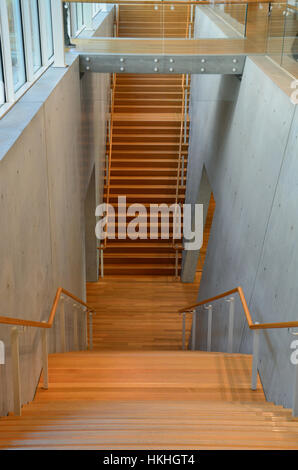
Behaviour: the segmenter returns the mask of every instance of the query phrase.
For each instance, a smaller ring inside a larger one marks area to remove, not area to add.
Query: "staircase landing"
[[[192,284],[175,281],[174,277],[168,276],[106,276],[97,282],[87,284],[87,293],[88,303],[95,307],[96,313],[93,319],[93,341],[94,349],[109,350],[182,350],[182,317],[177,313],[178,309],[192,303],[197,296],[200,274],[199,272],[196,282]],[[191,316],[187,317],[186,336],[188,341],[191,325]]]
[[[24,407],[22,417],[9,417],[0,419],[0,448],[29,449],[242,449],[298,449],[298,420],[292,419],[290,411],[266,402],[260,383],[255,393],[250,390],[251,357],[246,355],[193,352],[101,352],[54,354],[49,357],[49,391],[39,388],[34,402]]]

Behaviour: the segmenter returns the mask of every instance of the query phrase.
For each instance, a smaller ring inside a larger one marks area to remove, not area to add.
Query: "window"
[[[36,81],[49,65],[53,62],[54,56],[54,46],[52,24],[52,15],[51,0],[0,0],[0,104],[1,108],[0,112],[0,116],[8,110],[13,104],[28,88],[32,83]]]
[[[102,10],[104,4],[98,3],[90,3],[78,2],[76,3],[70,3],[70,9],[69,7],[70,15],[70,27],[71,37],[75,37],[79,35],[84,28],[87,27],[87,29],[92,29],[92,20],[98,12]]]
[[[94,17],[101,9],[101,4],[99,3],[96,3],[92,4],[92,13]]]
[[[82,3],[78,3],[76,4],[76,8],[77,26],[77,31],[81,30],[84,24],[83,7]]]
[[[33,65],[33,69],[34,73],[38,71],[41,68],[42,64],[41,52],[40,29],[39,16],[38,9],[38,5],[37,0],[30,0],[30,13],[31,33],[32,47]]]
[[[0,0],[0,116],[9,109],[13,104],[39,77],[48,66],[54,61],[54,44],[52,14],[52,0]],[[71,32],[73,36],[78,35],[85,27],[92,28],[92,17],[102,10],[104,5],[100,3],[66,2],[68,9]]]
[[[9,35],[11,51],[12,66],[13,72],[14,92],[18,91],[26,82],[25,62],[24,49],[23,37],[22,22],[20,0],[6,0],[7,6],[7,10],[9,26]]]
[[[54,52],[53,34],[52,19],[51,0],[45,0],[46,23],[46,32],[48,48],[48,59],[49,59],[53,56]]]

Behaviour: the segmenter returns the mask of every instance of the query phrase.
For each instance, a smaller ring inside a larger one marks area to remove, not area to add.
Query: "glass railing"
[[[297,0],[280,3],[251,1],[251,2],[232,1],[226,2],[222,0],[213,2],[207,1],[191,2],[187,1],[144,1],[137,3],[133,2],[115,3],[111,13],[113,21],[107,22],[106,27],[101,29],[105,31],[105,37],[95,33],[97,43],[94,48],[104,52],[174,54],[224,54],[267,55],[294,76],[298,77],[298,13]],[[116,37],[122,41],[108,40]],[[87,46],[92,49],[92,42]],[[79,38],[77,44],[80,48]]]
[[[287,70],[296,77],[298,77],[297,71],[298,67],[298,2],[293,2],[293,4],[288,3],[285,12],[284,19],[285,17],[284,26],[284,36],[282,52],[281,61],[280,65]]]

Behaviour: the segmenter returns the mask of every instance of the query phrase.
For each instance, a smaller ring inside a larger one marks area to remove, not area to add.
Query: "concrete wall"
[[[85,202],[85,239],[86,267],[86,278],[87,282],[96,282],[98,279],[99,268],[98,261],[98,249],[97,251],[98,242],[95,235],[95,216],[96,204],[95,167],[93,167],[93,171],[90,180],[86,197]]]
[[[199,301],[239,285],[242,285],[254,321],[267,322],[297,320],[298,293],[297,288],[298,255],[296,210],[298,193],[297,179],[298,117],[297,107],[292,104],[287,93],[278,86],[277,71],[271,77],[260,59],[247,59],[243,77],[241,83],[236,77],[192,76],[191,109],[191,136],[189,166],[187,186],[187,202],[196,202],[204,163],[216,202],[216,206],[199,294]],[[267,399],[288,407],[292,406],[294,367],[290,362],[290,345],[294,337],[286,330],[272,330],[261,333],[261,351],[259,369]],[[215,306],[213,321],[212,350],[225,351],[227,346],[228,304],[219,301]],[[247,326],[238,298],[236,304],[234,352],[251,353],[252,335]],[[196,335],[197,349],[206,349],[207,314],[200,308]]]
[[[84,209],[88,185],[94,167],[99,168],[104,160],[104,138],[106,130],[106,109],[108,97],[108,78],[104,75],[80,77],[78,57],[74,54],[68,56],[69,67],[65,69],[49,69],[0,122],[0,212],[2,221],[0,243],[0,315],[37,320],[47,320],[57,287],[61,286],[85,300],[86,271],[85,266],[85,220]],[[21,336],[21,366],[23,403],[32,400],[41,370],[40,354],[41,350],[40,332],[34,329],[27,329]],[[7,363],[0,367],[0,416],[12,410],[11,365],[10,360],[10,328],[0,326],[0,339],[5,342]],[[49,333],[50,352],[60,351],[59,316],[53,328]],[[73,335],[72,309],[69,305],[66,309],[67,349],[74,350]],[[86,348],[86,341],[84,317],[79,315],[80,348]],[[98,175],[96,184],[104,186]],[[94,127],[88,126],[92,119]]]

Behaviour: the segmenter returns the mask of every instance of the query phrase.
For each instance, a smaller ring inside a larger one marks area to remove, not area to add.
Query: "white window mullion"
[[[90,3],[84,3],[83,5],[84,19],[84,23],[86,27],[86,29],[91,30],[93,29],[93,5]]]
[[[45,4],[43,0],[39,0],[38,3],[39,13],[40,27],[41,45],[42,61],[42,65],[45,66],[48,64],[49,60],[48,61],[49,53],[48,51],[47,36],[46,11]]]
[[[34,78],[33,56],[32,43],[32,38],[33,34],[31,30],[30,7],[29,0],[21,0],[21,5],[23,24],[23,30],[25,54],[27,81],[32,82]]]
[[[73,38],[76,34],[77,30],[77,16],[76,5],[75,3],[71,3],[70,8],[70,15],[71,31],[71,35]]]
[[[63,9],[63,5],[61,0],[51,0],[52,14],[53,35],[54,43],[54,63],[53,67],[62,68],[66,67],[65,60],[64,32]]]
[[[3,72],[6,88],[6,101],[10,103],[14,102],[15,98],[14,85],[12,67],[11,47],[10,42],[9,23],[8,21],[7,6],[6,2],[0,1],[0,28],[2,47],[3,68]]]

